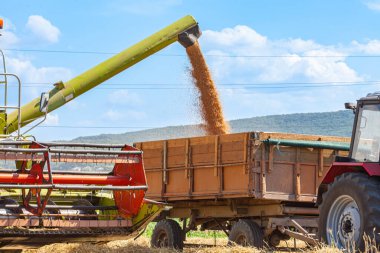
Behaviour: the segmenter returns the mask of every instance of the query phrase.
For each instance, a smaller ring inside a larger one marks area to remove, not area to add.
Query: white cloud
[[[202,34],[208,38],[217,38],[215,44],[226,46],[234,46],[241,45],[250,44],[255,47],[261,47],[267,43],[267,38],[259,34],[254,30],[246,26],[242,25],[238,25],[233,28],[226,28],[219,32],[217,31],[207,30]]]
[[[135,120],[141,120],[146,118],[146,116],[145,112],[135,110],[127,109],[124,110],[120,112],[120,111],[112,109],[109,109],[108,111],[103,114],[103,118],[107,120],[114,121],[119,121],[124,119]]]
[[[369,1],[365,1],[365,5],[370,9],[376,11],[380,11],[380,1],[378,0],[373,0]]]
[[[121,112],[111,109],[110,109],[104,114],[104,118],[109,119],[107,120],[115,121],[123,119],[125,115],[124,116]]]
[[[5,49],[10,48],[16,45],[20,40],[16,34],[15,35],[16,29],[15,25],[9,20],[10,19],[4,18],[4,25],[3,30],[0,30],[1,37],[0,38],[0,49]]]
[[[294,53],[301,53],[310,50],[317,50],[322,48],[322,46],[311,40],[305,40],[298,38],[294,38],[296,39],[288,39],[280,41],[277,41],[285,47],[289,48]]]
[[[52,89],[55,82],[62,80],[64,81],[70,79],[72,75],[72,73],[69,69],[61,67],[38,67],[34,66],[30,60],[26,59],[11,57],[7,57],[7,64],[8,72],[12,73],[16,73],[20,78],[23,83],[32,83],[33,86],[39,83],[51,83],[45,86],[25,87],[24,92],[28,96],[22,96],[27,101],[34,97],[38,96],[41,91],[46,91]]]
[[[355,51],[366,54],[379,54],[380,52],[380,40],[370,40],[366,42],[368,43],[361,43],[357,41],[352,41],[352,50]]]
[[[112,104],[123,105],[127,105],[125,104],[132,105],[141,105],[143,101],[142,100],[140,96],[136,93],[131,92],[127,90],[120,90],[112,92],[108,95],[108,102]]]
[[[22,90],[22,104],[28,102],[32,99],[39,96],[42,91],[47,91],[53,88],[52,84],[61,80],[65,81],[72,77],[72,73],[69,69],[61,67],[44,66],[38,67],[33,64],[33,62],[22,54],[9,51],[5,51],[7,72],[16,74],[21,79],[21,83],[24,87]],[[16,34],[16,27],[10,20],[6,19],[5,20],[4,32],[0,38],[0,48],[17,48],[17,45],[23,43]],[[17,104],[15,90],[11,87],[15,87],[15,79],[11,77],[7,79],[11,84],[9,92],[10,103]],[[48,120],[53,123],[58,121],[58,115],[49,115]]]
[[[46,125],[52,126],[56,126],[59,125],[59,118],[58,114],[50,113],[48,113],[46,117],[46,119],[43,124]]]
[[[343,109],[343,103],[364,96],[371,90],[377,90],[380,85],[368,87],[364,85],[346,86],[342,87],[340,82],[361,82],[377,79],[368,72],[361,73],[357,70],[365,71],[365,68],[358,68],[350,65],[347,55],[362,55],[380,54],[380,40],[356,41],[347,44],[327,45],[318,43],[312,40],[305,40],[301,38],[273,39],[260,33],[249,27],[240,25],[235,27],[215,31],[205,30],[201,39],[201,44],[205,54],[210,55],[207,59],[217,84],[223,83],[238,84],[264,84],[278,83],[275,88],[248,86],[225,86],[220,91],[222,101],[227,118],[238,118],[276,114],[281,114],[301,112],[308,112],[329,111]],[[297,86],[293,83],[318,83],[327,81],[326,87],[306,88],[307,84],[298,85],[301,87],[289,88],[289,86]],[[287,56],[285,57],[249,57],[251,56]]]
[[[28,60],[17,58],[7,58],[7,62],[10,69],[13,73],[20,73],[21,76],[29,82],[38,83],[51,82],[52,84],[58,81],[62,80],[66,80],[71,77],[72,73],[69,69],[61,67],[38,67],[34,66],[32,62]]]
[[[363,79],[357,72],[346,63],[347,50],[351,49],[353,44],[344,48],[333,46],[319,44],[311,40],[304,40],[300,38],[292,39],[272,40],[260,34],[248,26],[239,25],[232,28],[226,28],[220,31],[213,31],[207,30],[203,32],[202,42],[208,48],[212,48],[206,53],[212,55],[219,55],[224,57],[210,57],[212,69],[217,80],[231,81],[235,83],[240,82],[277,82],[294,80],[296,79],[311,82],[320,82],[327,81],[331,82],[350,81],[359,81]],[[288,56],[286,57],[252,57],[251,56],[265,56]],[[235,57],[240,55],[249,57]],[[322,55],[327,57],[313,57]],[[342,57],[328,57],[338,55]]]
[[[132,110],[126,110],[125,113],[126,117],[130,119],[139,120],[146,119],[146,113],[142,111]]]
[[[6,31],[1,32],[2,36],[0,38],[0,47],[5,49],[18,43],[19,41],[19,39],[13,32],[5,30]]]
[[[7,51],[5,51],[7,70],[9,73],[13,73],[19,76],[23,85],[26,83],[37,83],[35,85],[39,83],[54,83],[61,80],[65,81],[72,77],[72,73],[69,69],[61,67],[44,66],[40,67],[35,66],[32,61],[21,54],[17,54]],[[0,48],[13,48],[22,42],[16,34],[16,28],[10,20],[6,19],[5,24],[5,30],[0,38]],[[45,85],[47,86],[33,87],[26,87],[22,90],[24,102],[25,102],[39,95],[41,91],[46,91],[51,89],[53,85]],[[10,83],[16,80],[9,78]]]
[[[362,96],[365,96],[368,91],[364,91],[357,87],[348,89],[345,87],[328,87],[324,88],[314,88],[301,90],[295,89],[279,90],[272,93],[263,92],[260,90],[247,90],[243,89],[239,90],[222,90],[221,93],[222,102],[229,105],[224,108],[226,117],[230,119],[235,119],[256,116],[273,115],[293,113],[321,112],[325,111],[344,110],[344,102],[353,102]]]
[[[61,34],[60,30],[55,26],[48,20],[41,16],[37,15],[31,15],[33,16],[29,16],[26,26],[30,31],[43,40],[47,41],[51,43],[55,43],[58,42],[60,34]]]

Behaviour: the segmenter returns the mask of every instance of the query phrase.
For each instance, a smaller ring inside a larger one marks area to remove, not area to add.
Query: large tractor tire
[[[178,250],[182,250],[184,245],[183,238],[183,232],[181,228],[177,222],[173,220],[167,219],[165,219],[158,222],[155,227],[151,238],[151,246],[155,248],[173,248]]]
[[[231,230],[229,234],[229,241],[237,244],[243,246],[249,246],[258,248],[262,248],[264,243],[264,238],[263,233],[261,229],[258,224],[251,220],[247,219],[241,219],[233,225]]]
[[[330,245],[334,245],[342,249],[355,248],[362,250],[365,248],[364,235],[368,236],[372,240],[376,240],[378,246],[380,241],[380,181],[376,178],[372,178],[365,174],[361,173],[345,173],[335,178],[334,182],[329,185],[327,190],[322,196],[322,202],[319,208],[320,215],[319,222],[319,235],[322,240]]]

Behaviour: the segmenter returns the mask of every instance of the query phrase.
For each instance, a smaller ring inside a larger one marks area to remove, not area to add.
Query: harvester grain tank
[[[53,89],[23,106],[20,105],[21,97],[21,81],[17,76],[6,71],[4,53],[0,51],[3,57],[4,69],[0,76],[0,84],[4,89],[4,105],[0,107],[0,146],[0,240],[10,242],[14,240],[44,241],[42,242],[79,240],[94,241],[106,241],[134,234],[156,216],[162,208],[162,204],[144,199],[147,186],[141,151],[130,146],[122,145],[59,143],[44,143],[26,137],[24,135],[44,120],[40,121],[29,129],[23,132],[21,128],[52,111],[60,107],[103,82],[174,42],[178,41],[186,47],[192,45],[200,35],[197,23],[191,16],[185,16],[167,27],[67,82],[56,82]],[[8,106],[8,81],[13,78],[18,82],[18,102],[16,106]],[[14,111],[8,114],[9,109]]]
[[[352,103],[345,103],[346,109],[353,109],[355,116],[351,140],[350,151],[348,156],[338,156],[323,180],[319,188],[318,200],[320,213],[319,226],[319,232],[321,239],[331,245],[335,245],[341,248],[350,248],[354,247],[364,250],[366,243],[373,242],[380,243],[380,166],[379,162],[380,148],[380,92],[372,93],[358,100],[356,105]],[[367,240],[363,237],[367,235]]]

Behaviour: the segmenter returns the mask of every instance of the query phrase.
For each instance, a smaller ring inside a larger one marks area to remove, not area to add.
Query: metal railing
[[[0,50],[0,54],[2,59],[3,69],[3,73],[0,73],[0,76],[4,76],[4,80],[0,82],[0,84],[4,84],[4,105],[0,107],[0,109],[3,109],[7,114],[7,109],[14,109],[18,111],[18,122],[17,139],[20,139],[21,133],[20,135],[21,121],[21,81],[20,79],[17,75],[13,74],[7,73],[6,65],[5,56],[2,50]],[[18,96],[17,106],[9,106],[8,103],[8,77],[12,77],[16,79],[18,86]],[[11,137],[11,134],[4,134],[0,136],[1,137]]]

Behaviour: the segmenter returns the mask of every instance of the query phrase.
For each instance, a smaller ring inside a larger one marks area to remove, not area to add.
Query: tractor
[[[380,242],[380,166],[379,162],[380,144],[380,92],[371,93],[357,101],[357,104],[351,103],[345,103],[346,109],[352,109],[355,115],[349,154],[348,157],[337,156],[330,169],[325,176],[318,190],[319,224],[319,233],[320,239],[330,245],[333,245],[339,248],[364,250],[368,242],[375,244]]]

